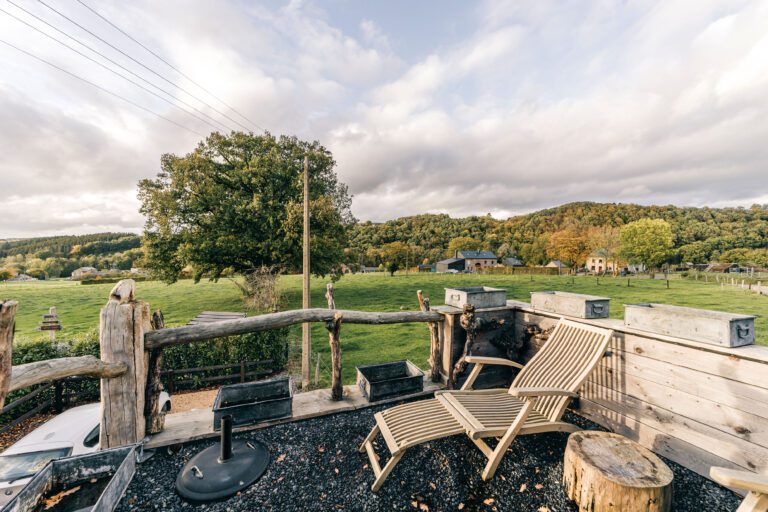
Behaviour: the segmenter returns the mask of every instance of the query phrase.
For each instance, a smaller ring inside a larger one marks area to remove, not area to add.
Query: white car
[[[100,411],[100,403],[93,403],[68,409],[42,425],[5,450],[0,456],[0,508],[9,502],[31,479],[39,471],[51,460],[69,456],[94,452],[99,449]],[[169,411],[171,406],[170,396],[165,392],[161,392],[158,405],[161,411]]]

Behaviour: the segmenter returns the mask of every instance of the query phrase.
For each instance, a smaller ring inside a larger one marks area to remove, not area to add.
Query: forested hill
[[[130,233],[108,233],[80,235],[56,236],[11,240],[0,240],[0,258],[18,255],[29,255],[44,259],[51,257],[66,258],[75,255],[102,255],[134,249],[140,247],[140,236]]]
[[[107,269],[130,270],[142,256],[141,237],[131,233],[98,233],[96,234],[44,237],[9,240],[0,240],[0,281],[22,273],[41,279],[56,277],[69,277],[74,269],[84,266],[91,266],[101,270]]]
[[[371,248],[398,241],[417,247],[418,257],[426,260],[435,261],[446,256],[451,239],[467,237],[480,241],[482,248],[504,253],[514,251],[530,264],[538,264],[547,261],[546,247],[550,235],[565,228],[575,226],[585,231],[597,228],[619,228],[623,225],[642,218],[659,218],[668,221],[672,226],[678,261],[701,263],[717,260],[732,249],[752,249],[768,247],[768,205],[756,205],[750,208],[707,208],[664,206],[645,206],[630,204],[577,202],[501,220],[485,217],[452,218],[447,215],[420,215],[395,219],[381,224],[360,223],[353,227],[350,236],[350,256],[366,260]]]

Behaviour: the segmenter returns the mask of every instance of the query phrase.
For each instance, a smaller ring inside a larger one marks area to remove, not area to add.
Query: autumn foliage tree
[[[551,234],[547,243],[547,255],[551,258],[560,260],[570,265],[579,264],[585,261],[590,250],[588,237],[584,230],[575,225],[570,225],[565,228]]]
[[[350,210],[351,200],[346,186],[337,180],[332,154],[318,143],[302,141],[294,137],[249,134],[234,132],[229,135],[211,134],[192,152],[183,156],[168,154],[161,157],[161,171],[155,179],[144,179],[139,184],[140,211],[147,218],[143,239],[146,266],[167,282],[174,282],[183,268],[191,265],[196,281],[205,275],[217,279],[228,270],[244,274],[265,267],[294,271],[302,266],[303,190],[303,159],[309,157],[310,194],[311,270],[316,276],[338,272],[347,238],[346,229],[355,221]]]

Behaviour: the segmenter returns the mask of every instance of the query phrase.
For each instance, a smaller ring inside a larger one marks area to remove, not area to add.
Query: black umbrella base
[[[217,443],[202,451],[189,460],[178,475],[176,481],[176,488],[179,495],[186,500],[199,503],[220,500],[233,495],[249,486],[258,480],[266,470],[270,459],[269,451],[264,444],[254,440],[248,441],[232,440],[231,457],[221,462],[221,443]]]

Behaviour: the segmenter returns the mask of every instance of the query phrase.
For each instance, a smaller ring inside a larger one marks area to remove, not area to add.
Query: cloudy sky
[[[422,212],[445,212],[455,216],[490,213],[499,218],[576,200],[724,206],[768,202],[768,1],[510,1],[390,0],[376,3],[353,0],[262,1],[184,0],[156,1],[0,0],[0,137],[0,238],[113,230],[139,231],[144,221],[137,211],[136,182],[157,173],[162,152],[186,153],[213,128],[266,130],[320,140],[337,157],[339,174],[354,195],[353,210],[358,219],[379,221]],[[163,96],[147,82],[175,95],[190,115],[51,40],[11,14]],[[88,5],[243,115],[235,113],[89,11]],[[122,100],[18,51],[27,51],[134,103]],[[130,71],[118,68],[61,32],[97,50]],[[109,47],[93,33],[125,53]]]

